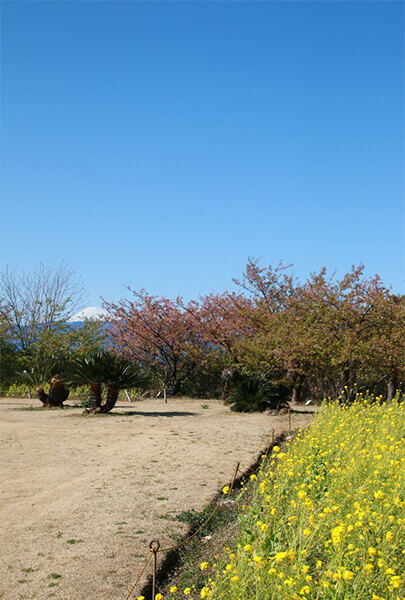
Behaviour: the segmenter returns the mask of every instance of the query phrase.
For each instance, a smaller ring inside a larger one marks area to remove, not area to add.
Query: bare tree
[[[50,331],[56,324],[65,322],[81,307],[85,290],[81,280],[78,275],[67,267],[62,262],[57,268],[49,267],[41,263],[32,273],[18,273],[6,267],[0,277],[0,320],[7,325],[22,350],[27,350],[35,339],[39,326],[43,332]]]

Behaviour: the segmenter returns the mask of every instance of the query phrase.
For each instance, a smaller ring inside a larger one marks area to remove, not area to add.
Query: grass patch
[[[65,543],[72,545],[80,543],[83,543],[83,540],[77,539],[70,539],[65,541],[67,542]]]

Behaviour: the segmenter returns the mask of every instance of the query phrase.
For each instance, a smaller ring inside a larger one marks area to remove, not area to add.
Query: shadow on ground
[[[179,411],[129,411],[128,410],[117,412],[119,411],[113,411],[109,413],[103,413],[96,415],[88,415],[97,417],[131,416],[136,416],[157,417],[161,416],[166,417],[195,416],[199,414],[195,412]]]

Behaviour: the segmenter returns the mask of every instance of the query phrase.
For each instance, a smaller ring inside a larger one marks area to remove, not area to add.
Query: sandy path
[[[2,599],[13,600],[54,598],[58,600],[120,600],[141,562],[150,539],[157,536],[163,543],[171,542],[173,534],[183,531],[184,526],[173,518],[183,510],[200,507],[209,500],[217,489],[228,481],[236,461],[240,460],[244,469],[254,460],[261,444],[267,445],[272,427],[279,431],[286,428],[287,417],[232,413],[219,402],[171,398],[166,406],[161,400],[147,400],[133,404],[121,402],[112,415],[80,418],[80,410],[52,411],[21,411],[30,401],[17,399],[0,399],[1,428],[0,445],[1,456],[2,560]],[[298,426],[308,423],[310,416],[293,416]]]

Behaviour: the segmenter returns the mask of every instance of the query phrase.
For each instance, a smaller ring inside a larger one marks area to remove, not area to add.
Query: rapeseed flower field
[[[405,561],[404,522],[405,428],[403,406],[398,400],[388,404],[382,402],[381,398],[374,399],[358,397],[352,405],[330,404],[324,407],[309,429],[300,432],[286,450],[276,446],[269,457],[264,457],[260,471],[252,476],[253,486],[241,494],[238,539],[233,549],[225,548],[223,556],[216,556],[211,562],[205,561],[200,567],[208,575],[203,588],[179,590],[175,585],[165,597],[175,599],[187,597],[218,600],[404,600],[404,567]]]

